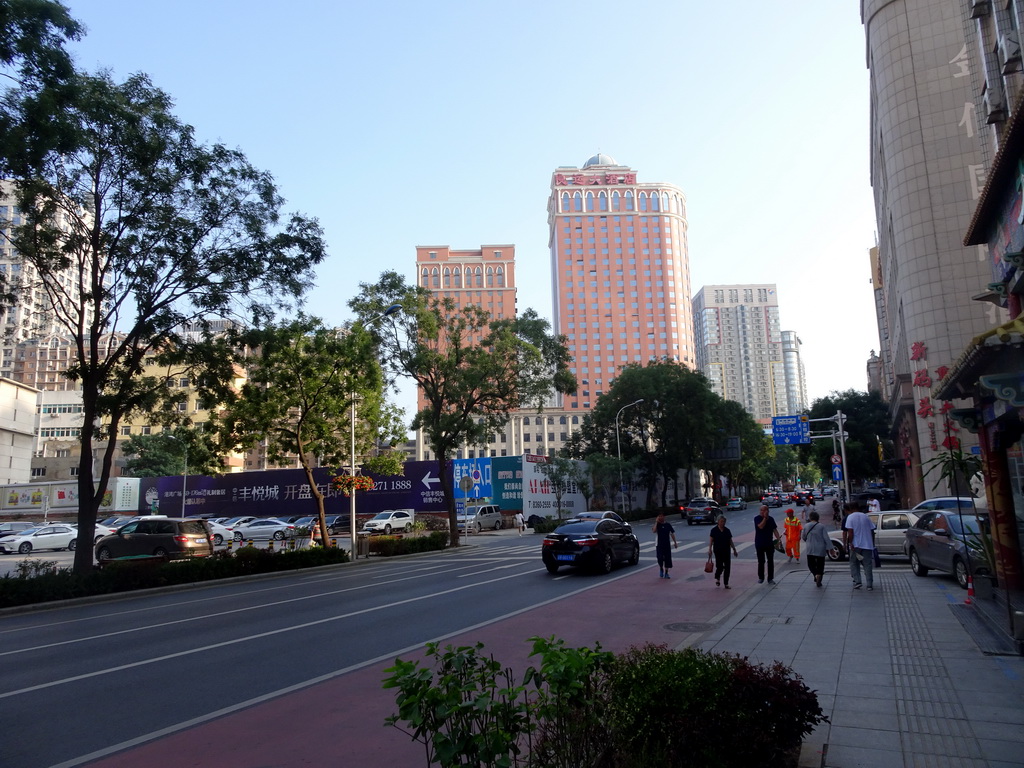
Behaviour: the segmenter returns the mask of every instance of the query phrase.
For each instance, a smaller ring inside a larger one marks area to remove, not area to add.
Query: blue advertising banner
[[[287,516],[316,514],[316,506],[304,470],[288,469],[230,474],[215,477],[192,475],[140,479],[140,513],[182,517],[183,488],[185,516]],[[410,508],[420,512],[444,512],[444,503],[435,461],[406,462],[403,476],[378,476],[366,472],[375,482],[374,489],[356,494],[356,514],[370,516],[385,510]],[[331,487],[332,470],[319,468],[313,470],[314,480],[324,497],[326,514],[343,514],[349,511],[349,497]]]

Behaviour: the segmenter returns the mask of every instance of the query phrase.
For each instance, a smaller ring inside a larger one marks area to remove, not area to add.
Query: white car
[[[295,526],[276,519],[255,519],[247,523],[233,527],[232,532],[235,541],[252,540],[282,540],[295,537]]]
[[[404,509],[400,510],[387,510],[378,514],[364,524],[363,533],[382,533],[389,534],[394,531],[410,532],[413,527],[415,514],[413,510]]]
[[[966,497],[956,497],[948,496],[946,497],[937,497],[925,500],[914,506],[911,510],[920,515],[925,512],[935,510],[956,510],[959,506],[963,511],[972,510],[976,508],[987,508],[987,500],[983,498],[977,499]]]
[[[905,532],[915,524],[921,515],[913,510],[891,510],[878,513],[866,513],[875,526],[875,545],[881,555],[887,555],[906,556],[905,544],[906,538]],[[827,553],[830,560],[845,560],[848,556],[844,542],[842,530],[830,530],[829,535],[833,543],[833,549]]]
[[[62,524],[54,524],[26,530],[16,534],[0,538],[0,552],[27,555],[36,550],[75,550],[78,533],[76,528],[70,525]]]
[[[233,540],[234,536],[232,528],[221,524],[212,520],[205,520],[204,522],[210,534],[214,546],[222,546],[225,542]]]

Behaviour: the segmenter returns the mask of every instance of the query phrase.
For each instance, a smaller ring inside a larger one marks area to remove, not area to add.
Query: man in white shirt
[[[870,498],[867,503],[868,513],[879,513],[881,510],[881,506],[879,500],[874,498]]]
[[[862,587],[861,568],[863,565],[864,575],[863,581],[868,591],[873,591],[873,576],[874,538],[875,526],[868,515],[860,511],[857,502],[850,502],[847,506],[849,512],[843,526],[844,543],[849,554],[851,572],[854,590]]]

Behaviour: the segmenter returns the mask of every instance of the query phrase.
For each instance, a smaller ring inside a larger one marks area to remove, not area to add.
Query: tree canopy
[[[142,373],[148,364],[164,364],[196,381],[206,402],[220,402],[233,378],[230,348],[212,337],[210,321],[217,318],[260,327],[280,308],[290,308],[312,283],[313,268],[326,254],[318,222],[296,214],[282,215],[283,202],[269,174],[253,167],[238,149],[196,143],[192,128],[173,116],[171,98],[139,74],[120,84],[104,74],[76,76],[73,97],[55,118],[71,144],[43,152],[38,163],[14,162],[14,185],[25,223],[14,229],[12,241],[24,265],[18,290],[45,292],[59,331],[73,340],[76,359],[65,375],[81,384],[83,405],[79,530],[90,541],[98,508],[108,480],[120,425],[133,414],[160,411],[159,403],[172,394],[167,379]],[[92,568],[90,547],[81,547],[76,551],[75,570]],[[93,447],[99,448],[98,477],[93,477]]]
[[[842,392],[834,391],[829,395],[814,402],[809,412],[811,418],[831,418],[840,410],[846,418],[845,429],[848,435],[845,448],[847,461],[844,470],[852,485],[856,486],[868,480],[882,478],[879,444],[891,454],[891,442],[887,437],[889,429],[888,409],[878,392],[864,392],[850,389]],[[824,477],[831,477],[830,457],[833,453],[833,443],[828,440],[816,440],[812,445],[801,449],[801,454],[820,471]],[[811,431],[826,431],[817,428]]]
[[[376,284],[362,284],[360,293],[349,305],[364,322],[382,314],[385,308],[399,303],[404,309],[392,317],[390,323],[380,323],[382,363],[396,375],[411,378],[418,386],[422,405],[415,417],[411,428],[421,430],[436,460],[449,515],[449,523],[453,546],[458,543],[454,496],[447,464],[462,445],[481,443],[487,435],[506,424],[512,412],[522,407],[541,407],[553,392],[575,392],[575,380],[568,368],[569,354],[563,337],[551,335],[549,324],[530,309],[515,318],[492,319],[484,309],[475,305],[457,307],[451,299],[435,297],[424,287],[408,285],[400,274],[387,271]]]

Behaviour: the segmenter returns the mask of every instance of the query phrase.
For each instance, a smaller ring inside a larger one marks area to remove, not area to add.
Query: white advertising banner
[[[549,457],[527,454],[522,457],[523,465],[522,491],[524,516],[528,517],[532,514],[549,517],[559,517],[566,518],[587,509],[587,501],[574,482],[570,481],[563,484],[563,490],[560,501],[556,501],[555,485],[539,468],[548,462]],[[586,462],[576,461],[578,465],[586,466]]]

